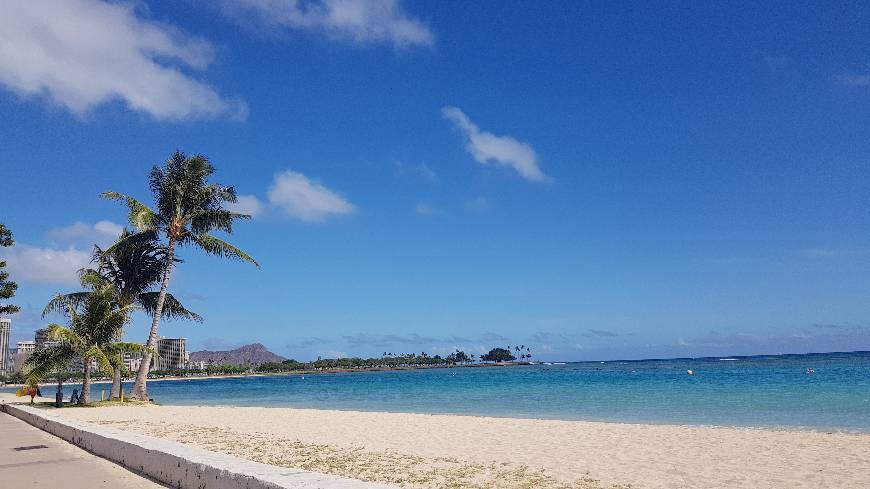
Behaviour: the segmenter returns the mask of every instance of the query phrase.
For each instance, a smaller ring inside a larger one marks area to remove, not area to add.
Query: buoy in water
[[[687,369],[687,374],[691,376],[692,375],[694,375],[694,371],[690,369],[688,371]]]

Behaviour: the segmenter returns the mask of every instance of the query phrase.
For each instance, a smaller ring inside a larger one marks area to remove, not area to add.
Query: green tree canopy
[[[5,261],[0,261],[0,299],[8,299],[14,296],[18,287],[15,282],[7,280],[9,276],[8,272],[4,271],[7,264]],[[11,232],[4,224],[0,223],[0,246],[5,247],[11,247],[14,243]],[[14,314],[20,310],[18,306],[11,304],[0,304],[0,315],[7,314]]]
[[[481,361],[503,362],[512,361],[516,359],[509,349],[501,348],[493,348],[486,354],[480,356]]]

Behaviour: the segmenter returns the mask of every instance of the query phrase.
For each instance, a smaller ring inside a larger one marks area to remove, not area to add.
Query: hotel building
[[[178,370],[186,368],[188,361],[188,355],[186,349],[186,338],[159,338],[157,346],[157,350],[158,356],[152,362],[152,366],[157,370]]]
[[[0,375],[5,376],[9,374],[10,364],[11,363],[10,348],[11,319],[5,318],[0,318]]]

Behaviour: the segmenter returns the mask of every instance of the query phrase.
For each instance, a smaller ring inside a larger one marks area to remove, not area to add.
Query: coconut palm
[[[131,238],[131,233],[125,228],[119,238],[120,246],[114,246],[105,251],[95,245],[92,262],[97,267],[81,269],[79,274],[83,287],[93,289],[108,284],[113,285],[116,293],[115,301],[121,306],[134,304],[153,317],[159,293],[149,290],[160,281],[167,249],[154,240],[141,235],[136,238]],[[87,297],[90,291],[82,291],[57,296],[48,304],[43,312],[43,317],[52,312],[64,312],[70,305],[76,306]],[[162,315],[169,318],[181,318],[202,321],[200,316],[188,310],[171,294],[167,294],[162,307]],[[115,351],[110,358],[113,380],[110,396],[112,399],[120,397],[121,385],[122,353],[140,351],[135,348],[122,351]],[[119,330],[114,341],[119,345],[123,332]]]
[[[57,392],[62,394],[63,383],[69,376],[69,370],[75,357],[75,353],[67,344],[37,349],[26,361],[24,367],[26,386],[35,387],[46,378],[53,377],[57,380]]]
[[[210,234],[214,230],[231,233],[235,219],[250,219],[248,215],[235,213],[224,208],[224,203],[233,203],[237,200],[234,188],[208,182],[215,169],[205,156],[197,155],[189,157],[178,151],[161,166],[154,166],[150,173],[150,188],[157,206],[153,210],[134,198],[115,192],[106,192],[101,195],[105,198],[122,202],[129,208],[129,221],[135,227],[136,231],[109,248],[106,253],[128,241],[142,239],[166,239],[166,251],[161,271],[162,275],[160,289],[155,302],[152,322],[146,346],[152,351],[156,346],[158,329],[174,264],[176,248],[182,246],[195,246],[209,254],[248,261],[260,267],[253,258],[240,249]],[[147,400],[147,377],[150,366],[151,353],[146,353],[137,373],[132,398]]]
[[[152,351],[142,344],[118,341],[116,341],[107,345],[103,348],[108,358],[112,371],[112,386],[110,392],[110,399],[120,399],[122,387],[122,374],[125,370],[123,359],[124,353],[136,353],[143,354],[148,351]]]
[[[132,304],[121,306],[116,299],[118,295],[114,285],[109,283],[103,283],[93,288],[79,303],[78,306],[68,305],[69,327],[53,324],[48,325],[48,337],[60,344],[52,355],[46,355],[47,359],[42,363],[34,363],[27,374],[29,383],[35,383],[56,369],[63,362],[71,362],[75,357],[82,361],[83,377],[82,390],[80,403],[87,404],[90,400],[91,376],[93,363],[97,363],[102,370],[108,373],[112,370],[108,354],[114,351],[110,347],[117,335],[129,318],[129,312],[136,306]],[[123,344],[125,348],[146,350],[141,345]]]

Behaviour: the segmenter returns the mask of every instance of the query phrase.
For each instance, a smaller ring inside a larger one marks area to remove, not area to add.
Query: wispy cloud
[[[379,43],[389,43],[396,47],[431,46],[434,42],[434,35],[426,24],[407,13],[397,0],[309,0],[305,1],[289,0],[221,0],[219,4],[223,12],[236,21],[244,25],[273,32],[281,32],[285,30],[305,30],[325,33],[329,38],[361,45]]]
[[[857,87],[861,87],[870,86],[870,75],[865,74],[861,75],[855,74],[841,74],[836,77],[837,81],[841,84],[846,86]]]
[[[311,180],[304,175],[290,170],[287,170],[276,175],[267,195],[270,203],[279,207],[288,215],[303,221],[312,222],[322,221],[328,217],[336,215],[345,215],[355,212],[356,207],[334,191],[315,181]]]
[[[529,144],[517,140],[509,136],[499,136],[483,131],[469,119],[463,111],[457,107],[447,106],[442,109],[442,115],[453,123],[467,138],[467,149],[478,163],[484,164],[491,163],[512,168],[527,180],[537,182],[547,182],[552,180],[549,176],[545,175],[540,168],[537,155],[534,150]]]
[[[486,342],[501,342],[510,341],[509,338],[499,334],[491,332],[485,332],[480,336],[480,340]]]
[[[418,202],[415,207],[415,211],[419,214],[423,216],[432,217],[442,215],[444,214],[444,211],[433,204],[429,202]]]
[[[185,35],[178,29],[140,18],[132,2],[106,2],[99,0],[9,0],[3,3],[3,12],[0,16],[0,85],[24,96],[45,97],[79,115],[107,102],[121,101],[134,111],[145,113],[156,119],[169,120],[224,116],[243,118],[248,110],[244,103],[224,98],[208,85],[189,76],[181,67],[197,70],[206,69],[213,57],[211,45],[206,41]]]
[[[416,334],[403,335],[391,334],[370,334],[363,333],[359,334],[343,336],[343,340],[349,344],[355,346],[373,346],[410,345],[420,345],[440,343],[470,343],[472,340],[456,336],[442,338],[423,336]]]
[[[237,198],[237,202],[233,203],[229,203],[224,206],[228,209],[233,212],[250,215],[253,218],[258,216],[265,209],[263,204],[255,195],[239,195]]]
[[[305,337],[297,340],[285,346],[290,349],[294,349],[305,348],[317,345],[323,345],[328,344],[333,342],[330,340],[318,337]]]
[[[619,336],[618,333],[609,330],[595,329],[591,328],[586,330],[583,334],[584,337],[589,337],[610,338]]]
[[[528,338],[528,341],[535,343],[553,343],[561,345],[572,343],[574,343],[567,334],[542,331],[534,334]]]
[[[414,164],[407,164],[397,160],[394,165],[396,175],[403,176],[415,176],[434,184],[439,183],[440,180],[436,172],[424,163]]]
[[[803,249],[798,251],[799,254],[810,257],[827,258],[845,257],[849,256],[870,255],[870,249],[862,248],[849,248],[827,247],[819,247]]]
[[[482,212],[492,207],[492,204],[488,198],[481,196],[465,200],[464,206],[467,210],[475,212]]]
[[[113,241],[118,238],[123,229],[122,225],[106,220],[102,220],[91,225],[81,221],[77,221],[70,225],[52,229],[48,232],[48,236],[53,239],[63,241],[73,241],[88,240],[92,243],[96,243],[101,244]]]

